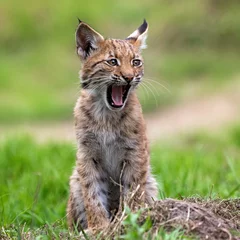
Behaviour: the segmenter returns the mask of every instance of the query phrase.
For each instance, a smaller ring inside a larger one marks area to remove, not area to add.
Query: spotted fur
[[[85,23],[80,22],[76,32],[77,53],[82,61],[81,81],[82,89],[74,110],[77,145],[77,156],[76,165],[70,180],[70,195],[67,210],[69,227],[96,229],[101,229],[107,226],[119,207],[120,185],[123,186],[124,197],[137,186],[140,186],[134,200],[137,203],[144,203],[151,204],[157,195],[157,183],[151,174],[148,142],[146,136],[146,129],[140,104],[136,95],[135,89],[142,79],[144,73],[143,62],[141,55],[141,48],[145,46],[145,41],[148,28],[146,21],[140,27],[125,40],[113,39],[105,39],[98,33]],[[124,93],[120,97],[121,105],[114,103],[113,86],[118,90],[122,88]],[[122,170],[122,178],[119,177]]]

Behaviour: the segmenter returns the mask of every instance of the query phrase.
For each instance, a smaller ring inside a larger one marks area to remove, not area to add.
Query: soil
[[[147,220],[151,222],[151,227],[143,233],[143,239],[158,239],[154,237],[158,234],[158,230],[162,228],[170,232],[175,229],[180,229],[183,235],[184,236],[193,237],[193,239],[210,239],[214,240],[225,239],[240,239],[240,199],[226,200],[214,199],[216,200],[205,200],[198,198],[183,199],[185,200],[166,199],[157,201],[150,207],[145,208],[140,214],[137,221],[139,226],[142,226]],[[111,239],[126,232],[126,224],[122,224],[122,221],[128,216],[123,211],[119,216],[119,221],[115,220],[103,234],[103,239],[107,238]]]

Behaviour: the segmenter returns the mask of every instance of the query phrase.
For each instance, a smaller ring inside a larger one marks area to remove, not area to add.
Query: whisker
[[[142,87],[143,91],[144,103],[146,103],[146,95],[145,94],[146,90],[143,85],[139,85]]]
[[[109,87],[107,86],[111,85],[111,81],[110,83],[108,80],[98,85],[94,88],[93,89],[89,89],[90,91],[89,95],[90,93],[91,95],[93,91],[97,89],[99,89],[100,92],[104,87]]]
[[[91,80],[91,81],[95,80],[99,80],[100,81],[104,79],[112,80],[108,77],[99,76],[97,77],[92,77],[87,79],[83,79],[85,80],[80,79],[80,82],[84,83]]]
[[[99,88],[100,91],[105,85],[103,84],[95,86],[93,88],[85,89],[89,91],[87,91],[89,94],[90,96],[94,91],[95,90]]]
[[[99,80],[97,79],[101,80],[105,79],[109,79],[109,77],[103,77],[97,76],[99,77],[94,77],[83,80],[80,78],[80,82],[79,80],[75,83],[73,84],[79,84],[79,82],[82,83],[89,82],[87,81],[94,80]]]
[[[148,88],[147,88],[145,83],[142,82],[141,84],[144,88],[146,90],[148,99],[150,98],[150,94]]]
[[[147,97],[149,100],[149,95],[148,88],[147,90],[145,86],[144,85],[146,84],[141,83],[139,86],[143,87],[143,90],[147,93]]]
[[[93,80],[95,81],[89,81],[89,83],[87,83],[87,89],[90,85],[90,87],[95,84],[101,85],[104,84],[110,80],[106,78],[105,79],[97,80],[99,81]]]
[[[163,88],[170,94],[171,94],[171,93],[170,89],[166,87],[166,86],[155,80],[147,78],[144,77],[144,79],[148,80],[146,81],[151,81],[157,84]]]
[[[153,95],[155,100],[156,106],[157,108],[158,106],[158,102],[154,92],[152,90],[149,86],[145,84],[145,87],[147,87]]]
[[[145,76],[144,77],[144,78],[157,82],[161,83],[162,84],[167,87],[171,87],[170,86],[169,82],[165,81],[161,79],[156,80],[156,79],[151,77]]]
[[[92,94],[94,90],[98,89],[99,87],[99,90],[102,90],[102,88],[109,85],[110,83],[111,85],[111,81],[108,80],[110,79],[106,79],[106,80],[101,82],[95,86],[92,87],[94,88],[89,88],[88,90],[89,94]]]
[[[99,84],[102,84],[102,82],[107,82],[110,80],[107,78],[101,78],[103,79],[95,80],[90,80],[88,81],[90,85],[91,84],[97,84],[95,83]],[[85,83],[85,82],[84,81],[84,83]]]
[[[149,84],[150,85],[149,88],[151,86],[153,91],[155,91],[155,93],[159,96],[160,96],[159,92],[157,90],[151,82],[144,82],[146,86],[147,85]]]

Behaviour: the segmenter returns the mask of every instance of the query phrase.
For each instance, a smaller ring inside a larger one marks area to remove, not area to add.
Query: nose
[[[124,78],[123,79],[128,83],[132,81],[134,77],[133,75],[126,75],[122,77]]]

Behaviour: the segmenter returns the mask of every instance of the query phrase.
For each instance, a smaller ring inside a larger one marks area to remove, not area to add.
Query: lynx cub
[[[77,52],[82,62],[81,80],[82,90],[74,110],[77,145],[77,155],[76,166],[70,179],[70,195],[67,210],[69,226],[80,229],[79,224],[82,228],[97,229],[102,229],[107,226],[119,207],[120,191],[120,184],[122,187],[123,197],[138,187],[134,202],[151,204],[157,195],[157,183],[151,174],[149,150],[145,125],[140,104],[135,92],[136,87],[141,83],[144,72],[141,49],[145,48],[148,26],[144,19],[144,23],[125,40],[113,39],[105,39],[88,25],[80,20],[76,32],[76,42]]]

